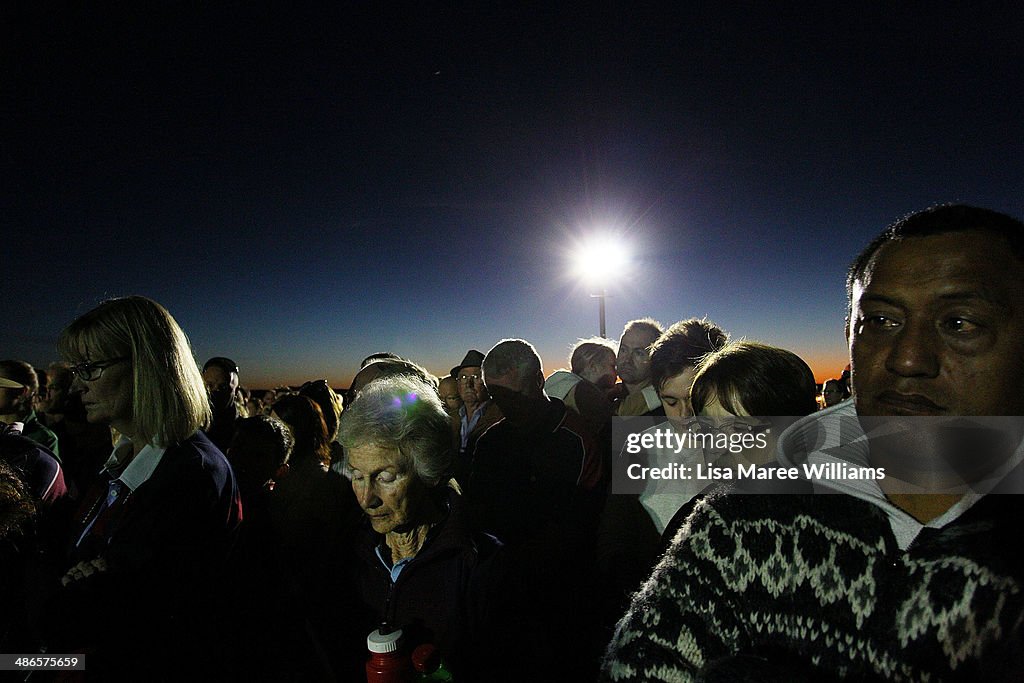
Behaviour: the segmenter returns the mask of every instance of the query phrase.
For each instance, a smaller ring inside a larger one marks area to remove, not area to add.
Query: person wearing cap
[[[60,461],[58,439],[54,432],[42,424],[32,406],[33,399],[39,390],[38,378],[32,366],[22,361],[14,360],[2,360],[0,364],[0,421],[10,424],[21,423],[21,434],[45,447]]]
[[[452,430],[458,441],[459,447],[455,473],[456,480],[462,485],[467,484],[470,476],[472,457],[478,437],[491,426],[502,418],[502,413],[499,407],[490,400],[490,395],[483,382],[482,369],[484,354],[475,349],[470,349],[460,364],[452,368],[450,374],[457,382],[459,394],[463,403],[457,414],[452,416]]]
[[[231,359],[224,357],[212,357],[203,366],[203,380],[208,392],[214,420],[205,432],[208,438],[225,454],[230,445],[236,422],[240,416],[235,400],[239,385],[239,372],[237,364]]]

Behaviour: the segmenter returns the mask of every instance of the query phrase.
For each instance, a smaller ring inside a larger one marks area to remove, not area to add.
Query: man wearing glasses
[[[456,479],[463,487],[468,483],[469,465],[477,439],[490,426],[502,418],[502,411],[490,400],[490,396],[483,382],[481,367],[485,356],[479,351],[471,348],[466,354],[462,362],[451,370],[451,376],[457,381],[458,391],[463,403],[457,414],[452,416],[453,431],[459,435],[459,456],[456,467]]]

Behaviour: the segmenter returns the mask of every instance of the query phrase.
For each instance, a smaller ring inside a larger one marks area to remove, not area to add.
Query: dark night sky
[[[592,2],[585,10],[513,3],[340,4],[307,9],[244,3],[194,8],[128,2],[102,9],[18,2],[2,8],[2,190],[4,356],[44,364],[54,358],[53,343],[62,326],[107,296],[141,293],[165,304],[191,336],[199,360],[220,353],[240,362],[243,383],[255,387],[322,376],[345,385],[363,355],[388,348],[442,373],[473,346],[484,351],[502,337],[520,336],[536,343],[550,371],[561,365],[572,341],[597,332],[597,305],[568,273],[566,251],[589,231],[610,230],[632,243],[633,267],[608,286],[608,334],[616,337],[626,319],[650,315],[665,323],[705,313],[733,333],[790,348],[809,361],[819,378],[838,374],[844,364],[842,270],[867,240],[897,216],[942,201],[965,201],[1024,215],[1024,137],[1021,133],[1024,11],[1009,3],[936,10],[931,4],[901,3],[880,9],[758,8]]]

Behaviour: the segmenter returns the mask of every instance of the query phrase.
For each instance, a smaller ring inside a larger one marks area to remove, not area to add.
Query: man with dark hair
[[[650,318],[628,321],[620,338],[616,362],[617,371],[627,394],[617,406],[617,415],[625,417],[630,416],[663,414],[659,397],[651,382],[650,367],[650,348],[663,332],[661,324]]]
[[[980,435],[968,442],[928,440],[936,418],[955,437],[954,427],[974,421],[940,419],[977,416],[1024,416],[1024,362],[1024,223],[975,206],[940,206],[903,218],[884,232],[855,259],[848,278],[849,312],[847,327],[854,399],[803,418],[781,435],[778,457],[783,468],[813,464],[859,466],[884,476],[848,479],[828,477],[793,484],[793,495],[732,496],[717,493],[698,503],[665,556],[620,623],[603,667],[607,680],[671,680],[1018,680],[1024,660],[1024,566],[1017,551],[1024,513],[1015,494],[1023,490],[1021,431],[1017,423],[985,436],[1001,447],[989,449]],[[946,457],[983,471],[988,487],[948,487]],[[912,468],[943,483],[943,487],[909,486],[896,475]],[[895,442],[874,432],[883,417],[886,429],[905,428],[908,439]]]
[[[0,364],[0,378],[6,380],[0,388],[0,421],[10,424],[21,423],[21,435],[42,445],[60,461],[58,440],[54,432],[42,424],[33,408],[33,401],[39,389],[38,378],[34,369],[30,364],[16,360],[2,360]]]
[[[239,383],[239,369],[234,361],[225,357],[213,357],[204,363],[202,376],[209,395],[213,416],[212,424],[205,431],[207,437],[225,454],[233,437],[236,422],[240,417],[236,399]]]
[[[688,396],[698,362],[705,356],[721,348],[728,341],[728,335],[713,322],[707,319],[690,318],[673,324],[652,344],[650,351],[650,371],[651,383],[663,405],[666,415],[672,417],[687,417],[692,415]]]

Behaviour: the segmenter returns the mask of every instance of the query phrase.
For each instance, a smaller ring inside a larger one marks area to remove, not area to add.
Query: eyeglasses
[[[105,369],[128,359],[123,357],[101,361],[88,361],[78,364],[69,366],[69,369],[74,375],[83,381],[95,381],[100,377]]]
[[[482,377],[477,375],[462,374],[457,377],[458,383],[463,384],[471,384],[482,383]]]

